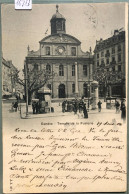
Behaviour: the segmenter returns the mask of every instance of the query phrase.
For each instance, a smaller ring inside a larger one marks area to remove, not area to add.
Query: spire
[[[59,6],[57,4],[56,6],[56,13],[58,13],[58,10]]]

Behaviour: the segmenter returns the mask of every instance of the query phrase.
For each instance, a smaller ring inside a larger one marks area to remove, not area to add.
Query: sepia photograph
[[[33,4],[32,10],[16,10],[13,4],[2,4],[1,11],[2,43],[2,119],[3,149],[3,193],[35,193],[76,192],[125,192],[127,188],[127,102],[127,86],[128,40],[128,3],[70,3],[64,4],[60,3],[58,4]]]

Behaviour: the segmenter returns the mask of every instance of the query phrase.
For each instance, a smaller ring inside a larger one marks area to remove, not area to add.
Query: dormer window
[[[46,55],[50,55],[50,47],[46,47]]]
[[[72,47],[71,50],[71,54],[72,56],[76,56],[76,47]]]

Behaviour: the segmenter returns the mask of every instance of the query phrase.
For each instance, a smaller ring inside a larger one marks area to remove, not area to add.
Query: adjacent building
[[[5,94],[9,93],[8,94],[12,92],[12,87],[10,73],[11,69],[9,61],[6,61],[2,56],[2,92],[3,94],[7,93]]]
[[[115,30],[114,33],[114,35],[109,38],[105,40],[101,39],[98,41],[96,41],[96,44],[94,52],[94,72],[98,71],[103,70],[101,77],[102,77],[102,75],[106,77],[106,76],[108,77],[104,79],[106,80],[107,94],[108,96],[125,97],[125,31],[121,31]],[[99,96],[102,97],[103,97],[104,93],[104,83],[101,82],[101,80],[97,80],[99,81]]]
[[[18,83],[14,77],[16,74],[18,70],[13,64],[11,60],[5,60],[2,56],[2,96],[9,96],[15,94],[19,92],[23,92],[23,88],[24,90],[23,86]]]
[[[56,13],[52,17],[50,21],[51,27],[51,34],[45,37],[39,41],[39,51],[30,51],[30,49],[28,46],[28,54],[25,61],[28,71],[31,71],[35,69],[39,70],[46,69],[46,71],[52,72],[56,75],[45,85],[51,89],[53,99],[54,98],[65,98],[75,97],[76,94],[80,97],[84,96],[86,97],[91,96],[93,92],[92,83],[93,79],[92,78],[92,74],[93,57],[91,52],[83,52],[81,49],[81,42],[75,37],[66,33],[66,20],[64,16],[60,14],[58,8],[58,4],[56,7]]]

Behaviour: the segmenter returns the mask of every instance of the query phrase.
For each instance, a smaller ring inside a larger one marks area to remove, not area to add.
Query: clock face
[[[58,49],[59,53],[61,53],[62,54],[64,50],[61,48]]]
[[[58,54],[62,55],[64,53],[65,49],[63,46],[61,46],[57,48],[57,50]]]

